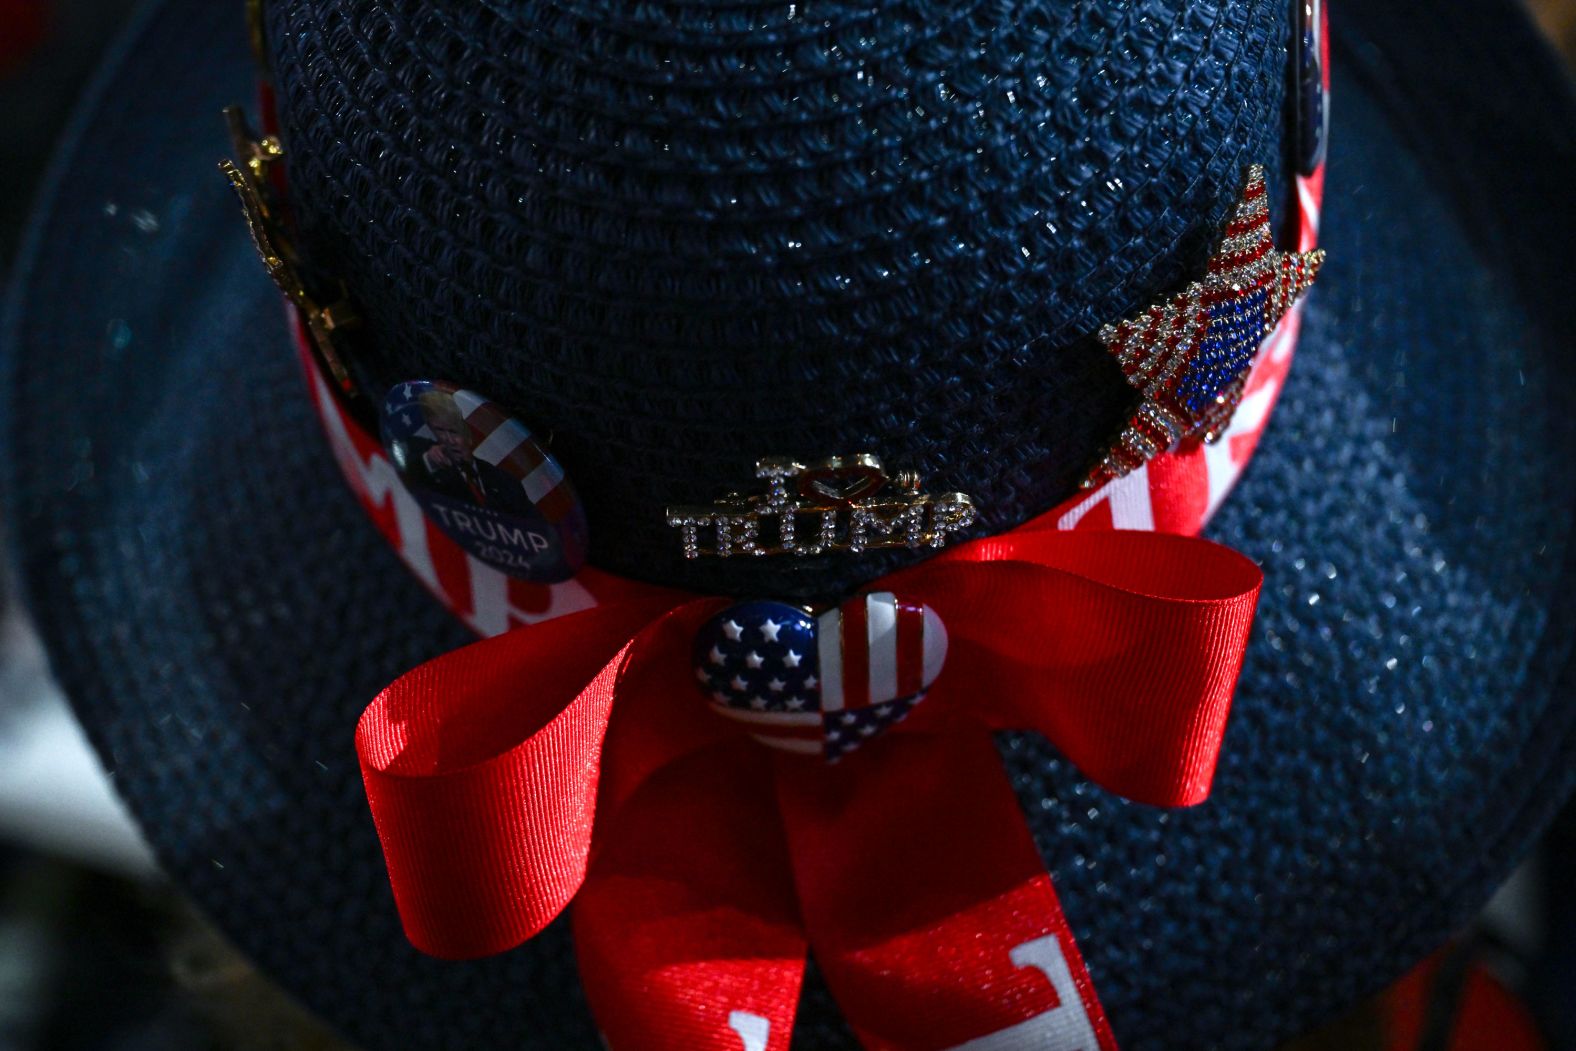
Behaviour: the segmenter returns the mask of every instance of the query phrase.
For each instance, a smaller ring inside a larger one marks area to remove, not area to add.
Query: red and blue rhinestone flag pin
[[[1100,331],[1101,340],[1119,361],[1130,384],[1142,392],[1143,399],[1123,431],[1083,484],[1092,489],[1124,475],[1189,439],[1216,440],[1225,429],[1242,397],[1245,383],[1263,340],[1314,281],[1325,255],[1321,250],[1285,253],[1274,249],[1262,166],[1254,165],[1204,277],[1170,299]]]

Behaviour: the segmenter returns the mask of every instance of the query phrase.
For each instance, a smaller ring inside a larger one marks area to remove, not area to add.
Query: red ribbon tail
[[[857,1036],[872,1051],[1016,1051],[1113,1051],[1115,1043],[1069,928],[988,732],[944,736],[914,735],[873,742],[830,771],[793,758],[778,762],[778,793],[804,919],[818,963]]]
[[[806,943],[796,910],[783,833],[774,811],[770,772],[750,747],[731,743],[689,756],[661,770],[624,802],[599,835],[599,845],[572,912],[582,982],[606,1044],[613,1051],[787,1051],[805,963]]]

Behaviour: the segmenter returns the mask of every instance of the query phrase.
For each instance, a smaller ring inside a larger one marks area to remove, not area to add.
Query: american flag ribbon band
[[[312,401],[347,483],[407,566],[450,611],[483,637],[616,601],[625,590],[622,580],[586,566],[571,580],[547,583],[514,578],[465,551],[427,518],[396,473],[376,437],[368,434],[339,398],[314,353],[298,312],[286,303],[299,361],[306,375]],[[1131,529],[1193,535],[1200,531],[1234,485],[1255,449],[1291,367],[1304,305],[1300,300],[1280,319],[1247,375],[1238,407],[1220,440],[1163,452],[1142,466],[1091,491],[1076,493],[1035,521],[1059,530]],[[1307,253],[1318,246],[1325,169],[1322,165],[1310,175],[1295,178],[1294,223],[1296,250]],[[1323,66],[1327,89],[1328,57]]]

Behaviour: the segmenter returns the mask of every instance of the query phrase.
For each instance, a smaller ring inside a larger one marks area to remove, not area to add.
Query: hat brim
[[[1334,110],[1324,240],[1330,259],[1309,304],[1297,364],[1258,454],[1210,534],[1262,562],[1268,582],[1211,801],[1173,813],[1123,803],[1085,782],[1041,740],[1006,736],[1003,753],[1119,1041],[1132,1047],[1262,1047],[1305,1029],[1397,976],[1473,913],[1544,825],[1576,778],[1571,535],[1576,479],[1569,351],[1576,315],[1562,275],[1576,219],[1561,200],[1576,159],[1576,110],[1561,72],[1509,0],[1440,2],[1423,17],[1399,0],[1336,5]],[[395,675],[469,638],[401,567],[341,484],[297,374],[283,315],[213,164],[228,151],[217,110],[254,92],[242,26],[229,5],[172,0],[146,8],[92,88],[55,163],[3,316],[6,486],[13,547],[56,673],[164,866],[267,972],[354,1038],[371,1046],[594,1046],[563,925],[502,957],[457,965],[425,958],[405,942],[394,909],[350,742],[361,707]],[[853,1046],[826,994],[812,983],[800,1024],[807,1047]]]

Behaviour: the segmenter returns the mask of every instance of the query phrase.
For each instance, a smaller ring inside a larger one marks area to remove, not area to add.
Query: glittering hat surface
[[[314,271],[344,281],[362,314],[367,373],[380,385],[426,376],[476,391],[519,416],[573,481],[589,524],[592,567],[702,591],[833,601],[925,550],[752,560],[688,559],[666,512],[754,487],[757,460],[868,453],[978,507],[971,534],[995,534],[1070,499],[1148,404],[1195,413],[1176,428],[1208,429],[1209,406],[1120,353],[1136,319],[1203,280],[1253,164],[1264,164],[1271,219],[1285,222],[1295,148],[1287,131],[1289,12],[1271,4],[761,8],[281,3],[263,5],[301,242]],[[1260,1046],[1310,1025],[1403,970],[1477,906],[1569,787],[1572,754],[1567,561],[1572,495],[1569,379],[1555,366],[1576,325],[1553,277],[1572,224],[1555,202],[1573,156],[1569,94],[1508,3],[1438,4],[1425,22],[1397,3],[1334,10],[1336,90],[1323,238],[1330,257],[1308,302],[1297,359],[1253,463],[1210,531],[1263,565],[1267,584],[1210,803],[1184,812],[1132,806],[1095,787],[1037,736],[1003,735],[1000,750],[1117,1037],[1126,1046]],[[145,10],[89,97],[56,167],[6,304],[6,465],[13,543],[54,667],[165,864],[251,955],[348,1033],[374,1046],[593,1045],[563,926],[504,956],[458,965],[422,957],[400,931],[349,741],[362,705],[397,674],[469,638],[407,573],[346,493],[302,387],[281,310],[211,163],[228,150],[217,108],[250,98],[256,76],[234,11],[169,0]],[[849,1046],[852,1037],[813,978],[798,1022],[805,1047]]]
[[[1075,489],[1131,409],[1131,391],[1096,333],[1135,306],[1134,294],[1199,279],[1251,164],[1265,163],[1278,217],[1288,212],[1287,74],[1291,5],[1242,3],[1105,5],[741,5],[366,4],[295,0],[263,6],[302,254],[344,283],[363,318],[371,387],[432,375],[484,390],[548,435],[587,504],[594,564],[621,574],[715,592],[830,598],[904,560],[904,555],[687,563],[663,512],[750,485],[760,456],[811,462],[868,452],[892,470],[917,472],[935,491],[968,493],[980,508],[975,534],[999,532],[1055,505]]]

